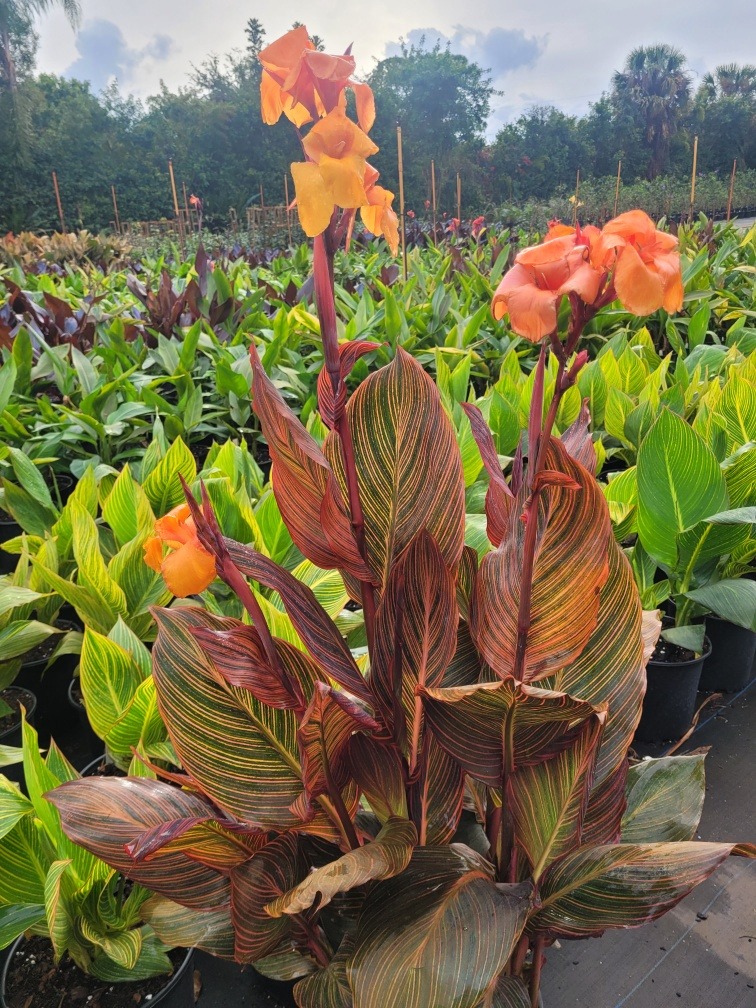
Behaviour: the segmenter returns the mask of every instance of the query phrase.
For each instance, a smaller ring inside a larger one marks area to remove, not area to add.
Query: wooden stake
[[[456,177],[456,191],[457,213],[457,218],[461,226],[461,178],[459,172],[457,172]]]
[[[189,228],[193,230],[193,226],[190,207],[188,202],[187,191],[185,182],[182,181],[182,187],[183,199],[186,223]]]
[[[726,220],[729,222],[731,218],[732,203],[733,199],[735,177],[736,173],[737,159],[734,159],[731,173],[728,196]]]
[[[436,242],[437,210],[436,183],[435,168],[435,163],[432,159],[431,164],[431,183],[432,207],[433,241]]]
[[[694,137],[691,183],[690,204],[690,218],[692,222],[694,207],[696,183],[697,162],[698,146],[698,136]]]
[[[573,226],[577,227],[580,184],[580,171],[578,168],[576,176],[576,183],[574,199]]]
[[[64,215],[60,194],[56,171],[52,170],[52,179],[59,217],[61,226],[61,232],[65,232],[66,230]]]
[[[174,207],[175,215],[179,232],[179,238],[183,255],[185,248],[185,237],[183,223],[180,213],[172,161],[172,159],[168,159],[168,164],[171,187]]]
[[[287,224],[288,242],[290,247],[292,244],[291,217],[290,208],[290,204],[288,186],[288,178],[287,174],[284,174],[284,186],[285,200]]]
[[[121,226],[118,207],[115,186],[111,184],[111,190],[115,219],[116,229],[119,235],[121,234]]]
[[[407,276],[407,254],[406,245],[405,222],[404,188],[403,171],[403,159],[402,136],[401,125],[397,123],[397,144],[399,188],[400,230],[403,270],[403,278],[406,282]]]
[[[622,161],[618,159],[617,177],[615,190],[614,211],[613,216],[616,217],[618,212],[619,195],[621,182],[621,171]]]

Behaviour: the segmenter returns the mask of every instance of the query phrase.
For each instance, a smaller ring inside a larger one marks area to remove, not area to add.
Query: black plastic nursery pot
[[[79,654],[66,654],[58,658],[48,666],[48,656],[36,657],[32,653],[24,662],[14,683],[34,692],[38,699],[36,725],[41,746],[46,747],[49,743],[51,737],[55,738],[69,730],[75,724],[76,715],[67,701],[68,691],[79,660]],[[84,629],[78,622],[59,619],[56,624],[56,628],[67,631]],[[49,641],[54,646],[59,638],[51,637]]]
[[[78,746],[84,759],[90,759],[96,762],[102,760],[103,742],[92,729],[87,716],[86,709],[80,694],[78,678],[74,678],[69,681],[67,691],[67,704],[78,724],[77,741]]]
[[[18,709],[22,704],[26,712],[27,723],[34,724],[37,705],[37,698],[30,690],[14,685],[0,691],[0,696],[10,707]],[[22,744],[22,731],[20,713],[17,722],[5,728],[0,728],[0,745],[20,748]],[[23,785],[23,766],[20,762],[0,769],[0,773],[13,782]]]
[[[139,981],[111,986],[119,988],[119,998],[126,994],[126,987],[133,992],[130,999],[131,1003],[155,1006],[162,1008],[194,1008],[193,949],[188,949],[185,953],[172,974],[164,978],[164,984],[148,998],[139,995],[144,986]],[[26,999],[20,1001],[13,990],[13,974],[17,959],[23,955],[26,938],[22,935],[11,947],[7,956],[0,979],[0,1008],[22,1008],[29,1003]],[[96,1003],[104,1008],[114,1003],[105,991]],[[78,975],[80,984],[91,980],[87,976],[71,965]],[[95,992],[109,986],[102,981],[93,980]],[[49,1002],[51,1008],[63,1003],[70,1004],[70,1000],[61,1001],[56,997],[55,1003]],[[85,996],[81,1004],[91,1004],[93,999]],[[44,1003],[35,999],[32,1003],[41,1005]]]
[[[707,633],[712,645],[712,652],[704,666],[699,688],[705,692],[738,692],[746,687],[756,676],[756,632],[711,615],[706,618]]]
[[[647,668],[647,686],[641,719],[635,734],[635,740],[642,742],[658,742],[680,739],[689,728],[695,712],[697,695],[704,663],[712,651],[711,641],[706,636],[702,655],[686,661],[672,662],[649,661]]]
[[[6,512],[0,512],[0,545],[5,542],[21,535],[22,531],[21,527],[11,518],[4,513]],[[11,573],[15,570],[18,560],[17,556],[0,549],[0,575]]]

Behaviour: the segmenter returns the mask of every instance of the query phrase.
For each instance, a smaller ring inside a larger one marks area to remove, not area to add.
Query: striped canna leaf
[[[607,550],[612,531],[607,508],[593,476],[569,456],[563,445],[553,438],[546,456],[546,484],[538,496],[537,519],[539,524],[532,578],[532,590],[526,645],[520,678],[528,683],[544,678],[578,658],[595,627],[599,606],[600,591],[608,575]],[[517,508],[512,509],[506,535],[497,549],[484,556],[478,574],[472,629],[478,648],[492,669],[500,676],[513,674],[518,642],[518,613],[522,588],[525,524],[519,517],[526,505],[522,490]]]
[[[302,794],[301,770],[297,749],[295,717],[291,711],[272,708],[255,699],[248,690],[230,685],[218,676],[193,634],[198,629],[224,630],[236,625],[236,621],[215,617],[195,606],[169,610],[154,610],[159,630],[153,653],[153,672],[160,711],[183,767],[224,811],[244,822],[279,829],[295,826],[300,820],[289,808]]]
[[[291,943],[291,937],[300,930],[301,925],[287,916],[275,918],[266,912],[265,906],[295,886],[307,874],[307,865],[301,853],[297,836],[293,834],[286,834],[275,838],[258,853],[230,873],[232,918],[235,934],[235,959],[241,963],[252,963],[281,949],[282,945]]]
[[[371,374],[359,387],[346,405],[354,443],[356,467],[365,523],[365,546],[367,559],[381,586],[385,586],[392,566],[422,528],[432,536],[448,567],[454,569],[460,558],[464,542],[464,485],[460,455],[454,428],[444,410],[436,386],[416,361],[399,347],[392,363]],[[342,487],[346,486],[338,437],[331,433],[324,448]]]
[[[371,881],[391,878],[403,872],[409,863],[417,840],[417,832],[413,824],[405,820],[391,818],[372,841],[355,850],[349,852],[333,862],[315,869],[298,885],[269,904],[265,909],[273,917],[299,914],[316,904],[319,908],[330,902],[338,893],[347,892]]]
[[[647,759],[630,768],[627,780],[627,806],[622,819],[622,841],[626,843],[690,841],[694,839],[702,812],[705,794],[704,752],[687,755]]]
[[[440,745],[455,759],[468,775],[492,787],[500,787],[504,777],[523,767],[535,765],[554,757],[574,743],[585,729],[586,722],[597,719],[602,712],[590,704],[567,695],[508,680],[467,686],[422,690],[426,721]]]
[[[229,904],[230,894],[228,879],[218,871],[202,865],[180,850],[163,852],[153,860],[140,863],[134,861],[126,851],[126,846],[146,830],[189,817],[217,817],[217,810],[200,796],[158,781],[141,778],[111,778],[87,778],[67,782],[48,793],[47,798],[58,809],[64,829],[72,840],[134,881],[193,909],[210,910]]]
[[[319,567],[327,569],[341,567],[361,580],[371,580],[372,576],[358,550],[342,495],[331,470],[331,466],[318,445],[289,408],[264,371],[253,343],[249,350],[252,364],[254,408],[267,441],[272,462],[271,481],[280,512],[293,540],[305,556]]]
[[[368,703],[372,702],[372,695],[360,672],[354,659],[335,625],[317,600],[309,587],[296,579],[293,575],[263,555],[248,547],[230,540],[224,540],[234,563],[243,574],[278,592],[289,616],[304,644],[322,672],[321,678],[331,678],[352,694]]]
[[[362,1008],[384,1008],[387,1004],[409,1008],[475,1008],[492,982],[501,972],[524,925],[529,905],[530,886],[495,885],[488,872],[485,862],[466,848],[428,847],[416,849],[407,869],[393,878],[372,886],[355,931],[353,952],[345,967],[354,1002]]]
[[[675,843],[618,844],[582,847],[553,864],[543,877],[540,889],[541,904],[528,923],[528,931],[545,932],[552,937],[581,938],[595,935],[607,928],[635,927],[656,919],[674,906],[696,886],[706,879],[732,851],[735,845],[728,843],[679,842]]]
[[[458,616],[455,582],[434,540],[425,530],[421,530],[412,540],[400,561],[392,567],[377,613],[375,647],[371,665],[370,686],[387,718],[387,723],[393,723],[397,737],[402,738],[412,750],[410,773],[415,769],[422,728],[422,706],[415,687],[438,687],[456,651]],[[402,692],[398,696],[397,684]]]

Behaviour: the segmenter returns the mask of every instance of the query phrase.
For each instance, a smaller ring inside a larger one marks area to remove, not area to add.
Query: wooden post
[[[457,218],[461,225],[461,178],[459,172],[457,172],[456,177],[456,190]]]
[[[186,184],[182,180],[182,189],[184,208],[186,222],[188,227],[193,231],[193,226],[190,207],[188,201]]]
[[[697,163],[698,143],[698,137],[697,134],[694,138],[691,182],[690,203],[690,219],[692,222],[694,209],[696,182]]]
[[[619,196],[621,181],[621,171],[622,161],[618,159],[617,177],[615,190],[614,211],[613,217],[616,217],[618,212]]]
[[[61,199],[56,171],[52,170],[52,178],[58,213],[62,232],[66,231],[65,221]]]
[[[737,159],[734,159],[731,174],[728,194],[727,211],[726,220],[729,222],[731,218],[732,203],[733,199],[735,177],[736,173]]]
[[[577,228],[580,184],[580,171],[578,168],[576,176],[576,183],[574,199],[573,222],[573,226]]]
[[[397,135],[398,172],[399,186],[400,232],[403,269],[403,278],[406,282],[407,276],[407,258],[405,224],[404,184],[403,177],[403,162],[402,133],[400,124],[398,122],[396,127]]]
[[[172,161],[172,159],[168,159],[168,163],[170,180],[173,200],[175,215],[179,232],[179,238],[183,255],[185,248],[185,239],[183,223],[180,213]]]
[[[117,202],[115,186],[111,184],[111,190],[115,219],[116,229],[119,235],[121,234],[121,226],[118,207]]]
[[[290,247],[292,244],[291,215],[290,208],[290,204],[288,186],[288,176],[285,172],[284,177],[284,188],[286,212],[288,241]]]
[[[435,163],[433,159],[431,162],[431,184],[432,206],[433,241],[436,242],[437,210],[436,181],[435,168]]]

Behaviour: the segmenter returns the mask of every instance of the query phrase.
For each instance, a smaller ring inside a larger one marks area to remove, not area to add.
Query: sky
[[[122,91],[143,99],[159,89],[161,80],[172,90],[186,84],[192,68],[210,56],[245,47],[244,27],[249,17],[259,18],[271,42],[298,20],[325,40],[327,52],[341,52],[352,42],[359,73],[368,74],[377,61],[398,51],[398,41],[439,40],[490,71],[495,87],[504,93],[493,98],[489,135],[535,104],[552,104],[570,114],[580,115],[610,87],[611,75],[635,46],[659,43],[673,44],[686,55],[695,87],[703,74],[722,63],[756,63],[756,17],[752,0],[727,0],[705,5],[693,0],[619,0],[564,3],[557,0],[427,0],[377,5],[329,0],[264,5],[228,0],[81,0],[83,19],[76,35],[58,10],[39,19],[38,70],[90,80],[96,93],[116,77]]]

